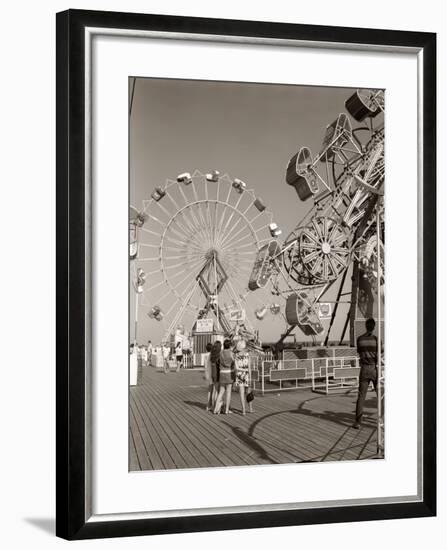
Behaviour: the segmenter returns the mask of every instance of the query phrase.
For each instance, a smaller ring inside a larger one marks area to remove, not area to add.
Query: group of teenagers
[[[206,410],[218,414],[231,414],[231,399],[233,384],[239,389],[242,416],[246,414],[246,402],[248,405],[248,412],[253,412],[250,387],[249,355],[245,350],[241,340],[234,350],[231,340],[227,339],[223,343],[223,349],[220,341],[216,341],[214,344],[208,343],[206,347],[207,353],[205,361],[205,379],[208,384],[208,390]]]

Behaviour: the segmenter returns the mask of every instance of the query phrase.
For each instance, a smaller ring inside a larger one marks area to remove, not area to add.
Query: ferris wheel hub
[[[327,242],[323,242],[321,248],[322,252],[327,255],[328,254],[331,252],[331,247],[329,243]]]
[[[211,248],[206,251],[205,256],[206,260],[212,260],[218,257],[218,252],[215,248]]]

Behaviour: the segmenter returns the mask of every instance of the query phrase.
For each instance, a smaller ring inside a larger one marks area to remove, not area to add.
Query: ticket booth
[[[221,341],[223,344],[224,336],[223,331],[215,330],[214,318],[205,318],[203,319],[198,319],[193,327],[192,335],[194,358],[194,365],[199,366],[204,366],[204,356],[207,352],[206,347],[208,343],[212,344],[217,341]]]

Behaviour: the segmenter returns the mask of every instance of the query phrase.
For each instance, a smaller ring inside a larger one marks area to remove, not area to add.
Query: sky
[[[130,118],[130,203],[141,211],[144,199],[149,199],[155,185],[163,187],[167,179],[197,169],[204,173],[215,169],[241,179],[262,198],[274,215],[274,220],[281,228],[284,239],[311,208],[313,203],[300,201],[294,189],[285,182],[285,172],[289,159],[303,146],[309,147],[314,155],[320,150],[326,128],[340,113],[345,111],[344,103],[354,90],[345,88],[164,79],[137,78],[134,86],[130,78],[130,98],[133,94]],[[138,315],[138,338],[142,343],[150,339],[156,343],[160,341],[164,326],[146,316],[149,307],[140,305]],[[271,316],[267,316],[259,325],[262,340],[276,341],[285,325]],[[344,322],[348,306],[341,306],[331,338],[338,338]],[[131,338],[135,307],[131,290]],[[297,329],[297,340],[307,340]]]

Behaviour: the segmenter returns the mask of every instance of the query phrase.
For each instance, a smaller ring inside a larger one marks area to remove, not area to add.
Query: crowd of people
[[[207,354],[205,358],[205,379],[208,384],[207,402],[206,410],[216,414],[232,414],[231,407],[232,389],[234,385],[239,391],[242,415],[246,415],[246,403],[248,403],[248,412],[253,412],[252,401],[253,394],[250,390],[249,355],[245,350],[244,342],[241,339],[234,348],[230,339],[226,339],[223,344],[223,349],[220,341],[217,341],[213,344],[207,344]]]
[[[253,392],[250,388],[249,356],[245,349],[245,342],[240,340],[234,345],[231,340],[225,339],[223,344],[219,341],[207,344],[204,369],[204,376],[207,383],[207,397],[206,410],[216,414],[232,414],[231,407],[232,390],[235,386],[239,391],[242,415],[246,415],[248,403],[248,412],[253,412],[252,402]],[[375,319],[367,319],[366,324],[366,333],[361,335],[357,341],[357,349],[359,356],[360,371],[358,397],[356,405],[354,428],[360,428],[365,400],[368,387],[371,381],[377,393],[377,365],[378,359],[377,338],[373,333],[375,326]],[[136,352],[144,365],[150,365],[154,347],[149,339],[147,346],[131,345],[131,353]],[[170,369],[171,347],[165,342],[160,346],[164,372],[168,373]],[[176,343],[174,354],[177,373],[185,362],[185,353],[180,342]]]

